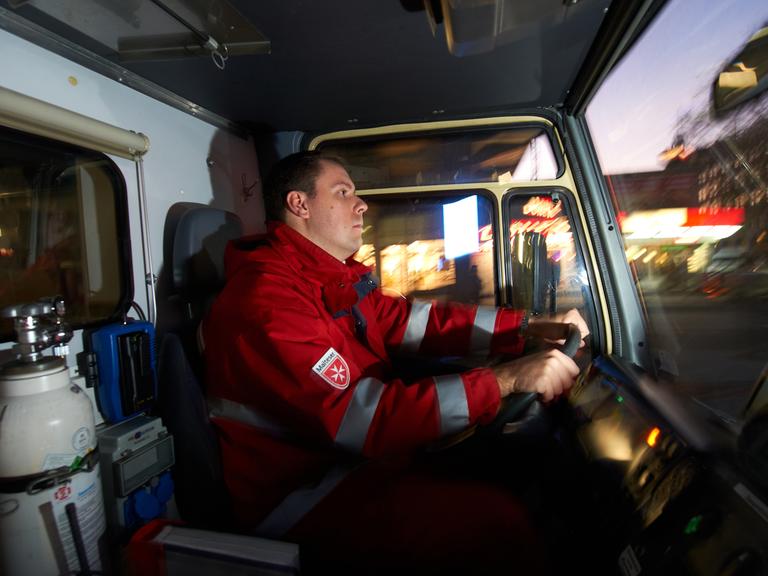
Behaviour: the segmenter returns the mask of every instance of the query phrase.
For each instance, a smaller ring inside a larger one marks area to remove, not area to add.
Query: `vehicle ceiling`
[[[604,18],[610,0],[444,0],[443,4],[477,9],[471,13],[457,9],[452,21],[453,53],[448,49],[445,20],[432,28],[422,0],[230,0],[222,13],[222,0],[161,0],[168,7],[207,28],[214,37],[222,16],[239,19],[237,26],[260,32],[270,42],[270,53],[243,53],[264,50],[264,42],[236,48],[236,41],[223,70],[218,69],[208,54],[173,57],[149,50],[138,59],[118,50],[121,38],[105,38],[105,34],[121,35],[127,27],[135,40],[157,38],[161,20],[168,17],[153,0],[69,0],[71,18],[75,10],[85,11],[76,23],[66,21],[67,10],[50,8],[63,0],[0,0],[0,6],[87,49],[211,112],[252,129],[322,131],[401,122],[491,115],[563,103]],[[497,32],[478,44],[474,29],[495,19]],[[105,13],[122,18],[122,26],[107,24]],[[439,9],[440,0],[426,0],[432,8]]]

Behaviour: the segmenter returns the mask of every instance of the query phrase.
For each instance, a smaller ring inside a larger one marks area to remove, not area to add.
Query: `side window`
[[[407,296],[444,301],[456,301],[493,305],[496,301],[496,283],[493,225],[494,201],[482,193],[463,190],[460,194],[442,193],[364,196],[369,207],[366,213],[362,247],[355,258],[374,267],[384,289]]]
[[[511,293],[509,299],[513,307],[528,309],[544,315],[551,315],[564,312],[572,308],[580,309],[585,318],[589,317],[589,284],[582,256],[577,248],[572,231],[571,216],[566,196],[558,192],[538,193],[512,191],[505,196],[504,212],[509,231],[508,252],[510,287]],[[545,251],[541,259],[544,265],[540,273],[542,286],[535,290],[530,284],[520,286],[529,273],[522,245],[525,242],[539,242]],[[533,297],[532,292],[540,292],[543,296],[540,303]]]
[[[766,369],[768,332],[768,121],[768,93],[758,93],[766,81],[768,3],[762,2],[698,2],[695,25],[691,25],[691,2],[672,0],[603,84],[587,109],[587,121],[618,216],[626,253],[645,306],[649,336],[658,368],[680,391],[719,414],[740,418],[761,372]]]
[[[125,186],[121,173],[107,156],[69,145],[2,129],[0,133],[0,308],[15,304],[31,302],[43,297],[61,295],[67,303],[67,321],[75,327],[115,317],[132,297],[130,259]],[[10,323],[4,322],[0,327],[0,336],[5,341],[13,335]]]

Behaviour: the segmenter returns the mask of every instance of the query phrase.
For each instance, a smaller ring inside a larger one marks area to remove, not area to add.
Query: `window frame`
[[[564,212],[570,224],[575,251],[581,262],[581,267],[587,275],[589,299],[583,304],[591,317],[586,319],[591,331],[591,336],[593,343],[604,341],[604,332],[602,328],[602,315],[598,313],[597,303],[601,301],[600,295],[596,293],[598,280],[595,275],[594,269],[588,257],[589,251],[585,237],[586,233],[579,218],[573,218],[578,212],[576,200],[572,192],[561,186],[551,186],[531,187],[511,187],[502,195],[501,214],[504,223],[508,223],[510,219],[510,204],[513,200],[525,197],[545,196],[558,197],[559,201],[564,203],[565,208]],[[507,226],[503,251],[503,257],[506,277],[511,280],[507,284],[505,296],[507,302],[512,303],[512,264],[511,243]]]
[[[95,327],[121,320],[134,299],[134,288],[133,269],[127,189],[124,175],[112,158],[106,154],[79,146],[5,127],[0,127],[0,138],[7,142],[40,149],[43,158],[47,151],[60,155],[71,155],[77,159],[77,165],[95,162],[102,164],[105,176],[112,186],[115,216],[115,239],[118,262],[117,266],[121,276],[118,282],[119,297],[114,310],[109,316],[85,322],[70,322],[66,314],[64,319],[73,330]],[[14,330],[4,331],[0,330],[0,343],[12,342],[15,338]],[[41,168],[46,169],[46,182],[55,177],[45,165],[41,163]]]
[[[493,235],[493,273],[494,277],[493,286],[495,306],[499,306],[504,298],[501,281],[500,249],[498,236],[499,224],[498,220],[499,208],[498,197],[486,188],[479,187],[471,188],[436,190],[408,190],[404,191],[400,189],[376,189],[369,192],[365,190],[358,190],[358,195],[366,201],[371,200],[395,198],[406,200],[425,198],[433,200],[437,198],[465,197],[475,195],[480,196],[490,201],[491,215],[491,223]]]
[[[330,133],[310,138],[309,149],[323,151],[324,145],[355,144],[384,141],[390,142],[401,139],[446,135],[478,133],[493,131],[535,129],[540,129],[547,139],[556,164],[556,172],[554,177],[545,180],[556,180],[564,176],[566,172],[566,166],[562,151],[556,136],[554,124],[533,120],[528,120],[521,122],[503,122],[504,118],[493,119],[489,118],[487,123],[470,126],[442,126],[403,131],[401,126],[392,126],[379,133],[358,135],[353,133]],[[405,186],[400,185],[371,188],[371,190],[388,190],[420,186],[413,184]],[[472,181],[459,184],[464,185],[476,185],[481,186],[485,184],[496,183],[487,181]],[[453,182],[443,182],[426,184],[421,186],[449,186],[458,184]],[[539,180],[526,180],[527,183],[539,182]],[[509,121],[515,118],[509,116]]]

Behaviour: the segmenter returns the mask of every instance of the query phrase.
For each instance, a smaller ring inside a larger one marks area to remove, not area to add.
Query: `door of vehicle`
[[[605,499],[604,522],[615,526],[612,546],[622,573],[762,573],[768,568],[766,453],[766,339],[768,335],[768,171],[764,134],[768,124],[768,95],[758,88],[765,86],[767,6],[760,2],[705,2],[674,0],[665,4],[646,28],[627,26],[623,38],[638,38],[601,80],[573,95],[564,119],[566,158],[576,166],[576,187],[584,196],[585,211],[605,294],[612,343],[590,366],[569,398],[576,419],[574,428],[598,481],[620,497]],[[752,92],[738,105],[722,106],[722,90]],[[613,50],[620,50],[623,40],[617,38]],[[639,13],[636,23],[648,21]]]

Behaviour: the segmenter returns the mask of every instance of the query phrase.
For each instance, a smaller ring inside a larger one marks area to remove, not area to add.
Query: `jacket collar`
[[[279,246],[279,249],[285,253],[291,265],[304,277],[322,285],[344,282],[355,282],[364,274],[368,273],[371,269],[350,257],[345,262],[341,262],[292,228],[281,222],[268,222],[268,234],[271,241]]]
[[[350,257],[343,263],[288,226],[282,223],[269,223],[269,233],[270,241],[276,244],[275,248],[282,252],[290,266],[294,268],[299,275],[320,286],[323,301],[326,308],[335,318],[347,313],[376,286],[375,281],[371,281],[370,268],[356,261]]]

